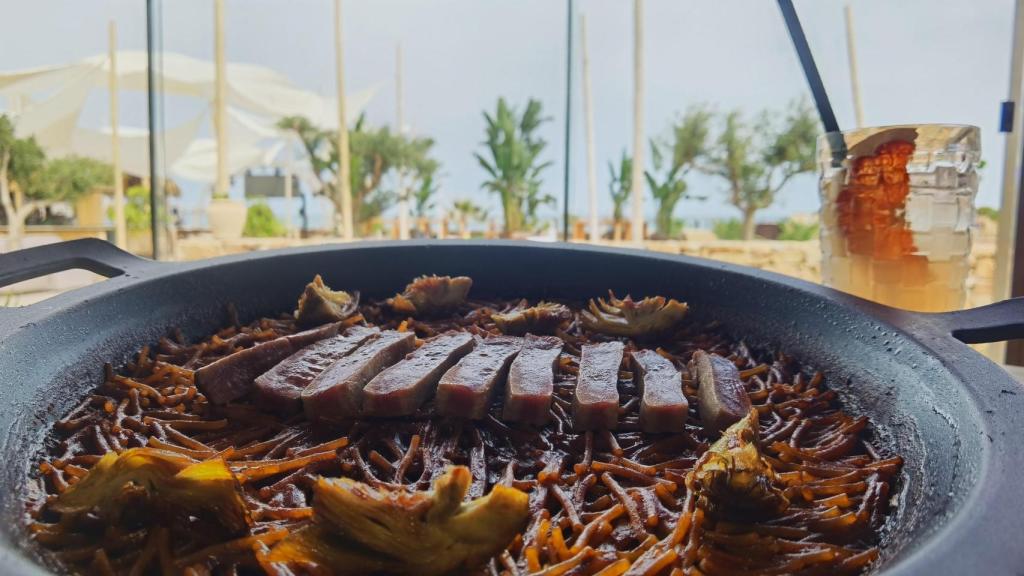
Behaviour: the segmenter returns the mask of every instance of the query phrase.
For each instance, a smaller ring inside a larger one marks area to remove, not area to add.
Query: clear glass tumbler
[[[887,305],[915,311],[948,311],[962,308],[965,302],[975,198],[978,184],[976,169],[980,154],[980,130],[975,126],[926,124],[869,128],[821,135],[818,141],[821,204],[820,219],[823,282],[828,286]]]

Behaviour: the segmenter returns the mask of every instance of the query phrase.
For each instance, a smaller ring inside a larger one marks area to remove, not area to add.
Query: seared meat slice
[[[520,421],[540,425],[548,421],[554,382],[554,374],[563,343],[559,337],[527,335],[522,348],[510,367],[503,411],[503,418],[510,421]]]
[[[578,430],[613,429],[617,427],[619,398],[617,387],[619,369],[623,356],[624,346],[619,341],[583,345],[573,403],[573,426]]]
[[[683,432],[688,414],[688,401],[683,393],[681,375],[671,361],[652,350],[638,350],[631,353],[634,367],[634,380],[641,394],[640,421],[643,430],[650,433]]]
[[[410,332],[385,331],[378,337],[337,361],[322,372],[303,391],[301,395],[304,410],[308,419],[314,422],[344,421],[358,415],[362,407],[364,385],[385,368],[397,362],[415,348],[415,334]]]
[[[307,346],[325,338],[336,336],[339,332],[341,327],[341,323],[331,323],[294,334],[285,336],[294,349],[297,350]]]
[[[449,332],[433,338],[403,360],[385,370],[373,378],[364,388],[363,411],[367,414],[377,416],[398,416],[412,414],[431,394],[441,376],[461,358],[471,351],[475,344],[473,336],[466,332]]]
[[[325,285],[319,273],[305,288],[298,302],[297,308],[294,314],[297,324],[305,327],[318,325],[330,322],[336,322],[346,319],[356,311],[359,300],[359,292],[354,292],[350,294],[343,291],[334,291]]]
[[[495,392],[507,375],[509,366],[523,344],[522,338],[503,336],[496,336],[482,340],[471,353],[465,356],[442,376],[438,385],[436,394],[438,411],[442,414],[479,420],[485,416]]]
[[[363,343],[379,334],[379,329],[361,326],[353,326],[343,334],[319,341],[296,352],[255,380],[255,402],[263,409],[289,415],[302,411],[301,393],[315,377],[336,361],[352,352]]]
[[[729,359],[699,350],[692,355],[692,370],[697,374],[699,413],[704,429],[711,435],[718,434],[747,415],[751,408],[751,403],[736,367]]]
[[[423,276],[416,279],[405,288],[404,292],[388,300],[388,303],[396,313],[418,316],[430,316],[450,312],[465,302],[469,291],[472,285],[472,280],[468,277],[462,276],[453,278],[448,276]]]
[[[324,338],[336,335],[339,329],[339,324],[335,323],[291,335],[279,337],[239,351],[219,359],[197,370],[194,374],[196,385],[212,404],[225,404],[249,393],[256,378],[285,359],[297,350]]]
[[[498,313],[492,314],[491,318],[503,334],[516,335],[523,335],[527,333],[540,334],[551,334],[558,328],[573,319],[573,312],[566,306],[561,304],[548,302],[541,302],[532,307],[525,307],[526,300],[519,307],[503,314]]]

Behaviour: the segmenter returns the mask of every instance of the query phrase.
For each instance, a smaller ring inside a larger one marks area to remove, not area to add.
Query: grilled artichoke
[[[244,531],[251,523],[237,480],[224,461],[219,458],[196,462],[190,458],[170,452],[149,448],[132,448],[121,453],[107,452],[82,480],[71,486],[51,505],[51,509],[60,513],[73,515],[93,512],[110,522],[116,522],[131,496],[142,492],[150,504],[167,514],[209,516],[234,533]]]
[[[573,319],[572,311],[567,307],[561,304],[548,302],[540,302],[534,307],[520,307],[503,314],[492,314],[491,318],[503,334],[514,335],[524,335],[528,333],[543,335],[544,334],[551,334],[558,328]]]
[[[396,313],[414,316],[430,316],[450,312],[465,302],[472,283],[471,278],[463,276],[456,277],[444,276],[421,276],[406,286],[404,292],[386,301]]]
[[[780,513],[788,507],[789,501],[777,485],[777,479],[771,467],[762,457],[757,445],[759,426],[756,409],[751,409],[746,416],[725,430],[721,438],[715,442],[701,458],[687,477],[687,485],[697,496],[697,504],[710,513],[722,516],[767,515]]]
[[[610,290],[608,302],[600,298],[590,300],[588,309],[580,311],[580,317],[584,327],[592,331],[617,336],[636,337],[653,336],[670,332],[682,322],[688,310],[687,304],[660,296],[648,297],[636,303],[629,295],[619,300]]]
[[[297,324],[301,327],[310,327],[343,320],[352,315],[357,309],[359,298],[359,292],[350,293],[343,291],[334,291],[324,283],[319,273],[305,288],[299,300],[295,316]]]
[[[319,479],[314,489],[314,525],[287,538],[275,546],[264,560],[265,564],[289,567],[300,566],[311,572],[323,571],[337,576],[383,572],[390,574],[436,576],[473,568],[504,549],[526,524],[528,517],[528,496],[524,493],[506,486],[495,486],[488,495],[466,503],[462,501],[473,478],[467,467],[459,466],[450,469],[436,481],[432,491],[416,492],[403,489],[374,488],[346,478]]]

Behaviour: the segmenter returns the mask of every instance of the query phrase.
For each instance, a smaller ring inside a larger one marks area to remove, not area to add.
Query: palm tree
[[[645,171],[645,178],[657,203],[656,226],[659,234],[665,237],[674,236],[674,210],[679,201],[687,197],[687,184],[684,178],[695,168],[699,168],[709,153],[708,147],[709,135],[712,113],[704,106],[691,107],[682,118],[673,125],[671,133],[671,141],[660,143],[651,139],[652,161],[655,172],[665,170],[660,183],[652,172]]]
[[[608,166],[610,175],[609,190],[613,204],[613,220],[615,225],[620,225],[623,219],[623,208],[630,197],[631,191],[632,158],[623,150],[617,170],[613,162],[609,161]]]
[[[504,219],[506,234],[512,234],[534,225],[537,207],[554,201],[554,197],[540,193],[541,180],[540,175],[543,170],[551,165],[550,161],[539,161],[547,142],[535,134],[539,126],[550,119],[542,116],[542,104],[531,98],[521,115],[503,99],[499,98],[495,115],[484,112],[486,123],[486,139],[484,143],[489,157],[475,152],[474,157],[491,178],[483,183],[484,188],[500,196]]]
[[[469,221],[484,221],[487,217],[487,211],[482,208],[469,199],[458,200],[453,203],[453,211],[457,219],[460,238],[469,238]]]

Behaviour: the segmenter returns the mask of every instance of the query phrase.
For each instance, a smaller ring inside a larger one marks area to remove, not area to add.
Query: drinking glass
[[[879,303],[910,310],[932,312],[961,309],[965,302],[975,198],[979,182],[976,170],[980,154],[980,130],[976,126],[924,124],[868,128],[825,134],[818,138],[819,187],[821,200],[820,225],[823,281],[826,285]]]

